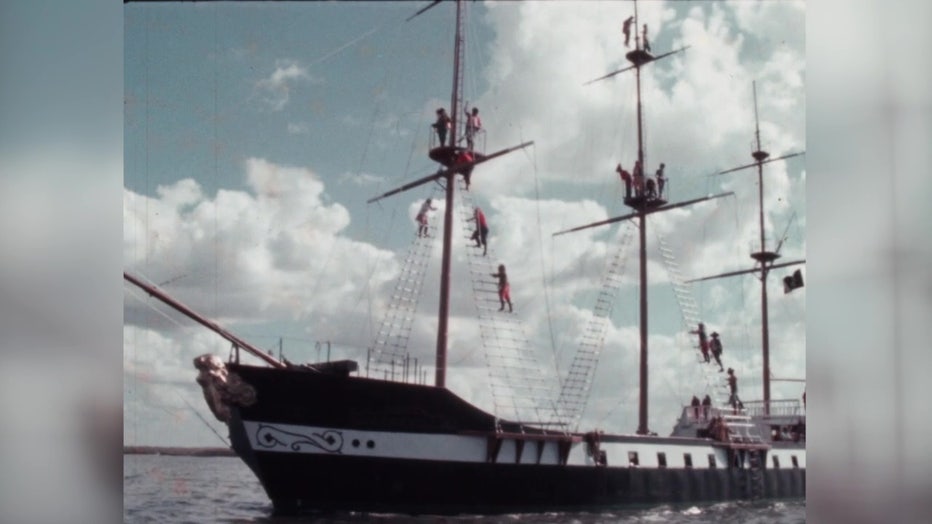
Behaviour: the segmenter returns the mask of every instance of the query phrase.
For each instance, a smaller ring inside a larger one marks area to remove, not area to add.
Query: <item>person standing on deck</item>
[[[418,224],[418,237],[428,237],[428,223],[427,212],[433,210],[437,209],[431,206],[432,201],[429,197],[422,205],[416,217],[416,220]]]
[[[474,217],[467,220],[476,222],[476,229],[471,238],[472,240],[476,241],[476,247],[483,247],[483,256],[486,256],[487,252],[487,237],[489,230],[485,216],[480,207],[476,207],[474,213]]]
[[[466,122],[465,135],[469,151],[474,151],[474,137],[482,127],[481,121],[478,108],[473,107],[471,112],[468,110],[465,111],[467,118]]]
[[[666,181],[666,177],[664,176],[664,172],[665,164],[661,162],[660,166],[656,172],[657,192],[657,197],[662,199],[663,195],[663,191]]]
[[[703,416],[704,419],[708,419],[711,408],[711,404],[712,404],[710,396],[707,393],[702,400]]]
[[[698,398],[694,395],[691,400],[691,405],[693,413],[693,417],[698,420],[700,411],[700,402]]]
[[[727,378],[730,391],[730,395],[728,403],[732,406],[736,413],[739,408],[743,408],[743,404],[740,400],[737,393],[738,389],[737,384],[737,378],[734,374],[734,370],[730,367],[727,372],[728,376]]]
[[[438,108],[436,112],[437,116],[437,120],[432,125],[436,130],[441,147],[446,146],[446,141],[447,133],[451,126],[451,119],[444,108]]]
[[[625,186],[625,199],[630,199],[631,195],[632,177],[630,173],[622,168],[620,162],[616,167],[616,171],[620,176]]]
[[[501,305],[499,311],[503,311],[505,303],[508,302],[509,312],[513,312],[512,304],[510,298],[510,287],[509,285],[505,267],[502,263],[498,267],[498,273],[490,274],[494,277],[498,277],[498,293]]]
[[[712,339],[709,343],[709,347],[714,358],[716,362],[720,367],[720,372],[724,371],[720,358],[723,348],[717,332],[713,332],[711,335]]]
[[[625,40],[624,44],[626,47],[630,47],[629,45],[631,26],[634,21],[634,16],[629,16],[623,23],[623,32],[625,36]]]
[[[697,334],[699,339],[699,346],[705,362],[710,362],[709,355],[709,345],[705,330],[704,323],[700,322],[697,329],[689,332],[692,334]]]

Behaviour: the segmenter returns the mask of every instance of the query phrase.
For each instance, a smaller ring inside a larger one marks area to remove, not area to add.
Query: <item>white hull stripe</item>
[[[486,463],[488,455],[488,439],[484,436],[366,431],[285,424],[273,424],[249,421],[243,421],[244,427],[252,449],[256,451],[290,453],[323,454],[400,459]],[[606,453],[609,467],[628,467],[631,453],[637,453],[637,467],[659,467],[662,455],[668,468],[685,468],[688,456],[694,469],[710,469],[709,455],[713,456],[716,468],[725,468],[727,459],[725,450],[719,447],[686,445],[672,443],[602,442],[600,449]],[[514,438],[505,438],[494,461],[498,463],[538,464],[538,441],[528,439],[518,446]],[[798,468],[805,468],[805,450],[772,449],[768,453],[768,469],[773,467],[772,457],[777,455],[780,469],[794,468],[793,457]],[[572,443],[567,465],[595,465],[585,442]],[[559,464],[559,449],[557,441],[544,441],[539,463],[553,465]],[[520,448],[520,457],[515,456]]]

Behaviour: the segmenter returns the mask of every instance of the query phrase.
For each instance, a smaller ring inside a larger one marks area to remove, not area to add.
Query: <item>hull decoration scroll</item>
[[[263,424],[257,429],[256,440],[259,445],[266,448],[286,447],[294,451],[301,451],[301,445],[308,445],[330,453],[341,453],[343,438],[341,432],[330,430],[320,433],[314,433],[309,436],[303,434],[286,431],[272,426]]]

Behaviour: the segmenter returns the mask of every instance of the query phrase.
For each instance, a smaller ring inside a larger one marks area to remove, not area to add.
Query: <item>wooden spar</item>
[[[715,279],[745,274],[755,273],[763,271],[760,267],[756,267],[748,269],[732,271],[716,275],[709,276],[685,281],[684,283],[689,283]],[[806,263],[804,259],[795,261],[768,265],[767,270],[768,272],[773,269]]]
[[[185,305],[166,294],[155,286],[146,283],[124,271],[124,279],[134,284],[161,301],[211,330],[232,343],[277,368],[286,368],[285,364],[273,358],[260,349],[239,338],[213,322],[194,311]]]
[[[714,174],[716,175],[720,175],[729,173],[773,162],[798,156],[805,154],[805,152],[796,152],[765,160],[760,162],[756,162],[723,171]]]
[[[635,64],[609,73],[601,77],[586,82],[582,85],[588,85],[602,80],[607,79],[637,67]],[[646,59],[641,65],[645,64],[649,62],[658,60],[670,55],[683,51],[691,46],[684,46],[684,47],[653,57]]]
[[[646,214],[652,214],[657,212],[664,211],[727,196],[734,196],[733,191],[719,194],[708,196],[673,204],[665,205],[650,209],[643,212]],[[639,213],[633,213],[604,220],[558,232],[552,234],[552,236],[556,236],[568,233],[608,224],[615,223],[639,216]]]
[[[431,8],[439,4],[441,0],[435,0],[434,2],[427,6],[421,9],[409,17],[405,20],[407,22],[418,16],[426,11]]]
[[[367,203],[373,203],[382,199],[422,185],[426,183],[448,178],[469,168],[483,163],[490,160],[529,146],[535,144],[532,140],[512,147],[506,148],[491,154],[485,155],[481,158],[471,162],[457,163],[442,171],[421,178],[391,190],[378,196],[367,200]]]

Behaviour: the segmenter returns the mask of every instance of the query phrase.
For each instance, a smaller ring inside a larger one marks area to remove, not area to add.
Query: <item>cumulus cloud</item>
[[[309,128],[307,124],[303,122],[298,122],[296,123],[289,123],[287,129],[288,133],[297,135],[298,134],[306,135],[309,131]]]
[[[299,82],[320,82],[309,75],[307,69],[294,60],[286,59],[276,60],[275,69],[268,77],[256,81],[256,88],[261,95],[263,101],[272,111],[281,111],[289,102],[293,86]]]

